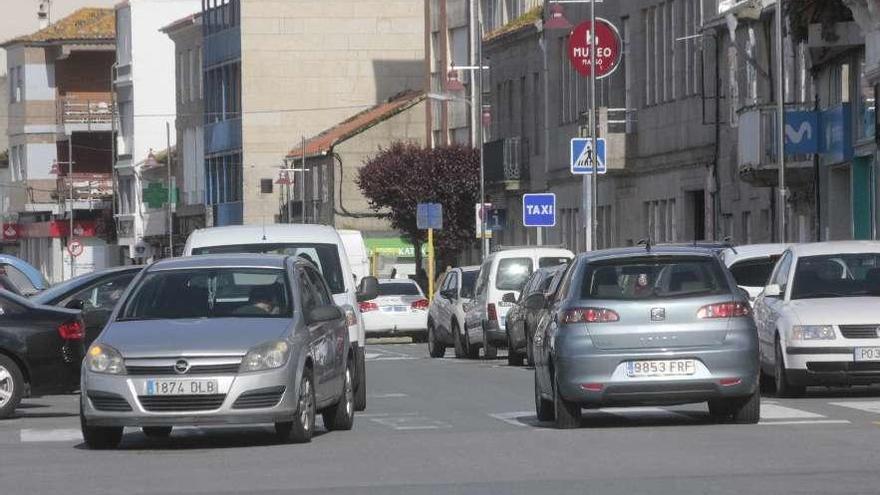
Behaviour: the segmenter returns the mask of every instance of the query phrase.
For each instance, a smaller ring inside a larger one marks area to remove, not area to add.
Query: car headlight
[[[126,372],[122,356],[118,351],[109,346],[102,344],[93,344],[89,349],[85,360],[87,368],[90,372],[110,374],[125,374]]]
[[[820,340],[834,340],[836,337],[833,327],[829,325],[805,325],[801,326],[797,325],[792,327],[789,333],[789,339],[793,341]]]
[[[284,341],[275,341],[257,346],[249,350],[242,362],[240,368],[240,372],[250,372],[274,369],[282,367],[287,361],[290,354],[290,345]]]

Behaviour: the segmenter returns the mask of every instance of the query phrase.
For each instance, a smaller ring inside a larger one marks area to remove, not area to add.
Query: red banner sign
[[[602,78],[611,74],[619,64],[622,49],[620,36],[615,27],[605,19],[597,18],[595,31],[596,45],[595,57],[596,69],[596,78]],[[593,34],[590,28],[591,23],[587,21],[577,25],[572,32],[568,44],[568,56],[576,71],[586,77],[590,77],[592,66],[592,58],[591,49]]]
[[[13,223],[4,223],[2,226],[2,240],[7,241],[11,241],[18,240],[20,236],[20,225]]]

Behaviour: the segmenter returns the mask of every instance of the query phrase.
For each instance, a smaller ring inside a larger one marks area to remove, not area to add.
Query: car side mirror
[[[540,310],[545,308],[547,302],[546,298],[543,293],[534,293],[530,295],[525,299],[524,304],[527,309],[532,310]]]
[[[762,294],[766,297],[770,297],[777,298],[781,296],[782,292],[781,287],[777,284],[772,284],[766,286]]]
[[[85,302],[80,299],[72,299],[65,304],[65,308],[69,309],[78,310],[82,311],[85,306]]]
[[[368,301],[374,299],[378,296],[378,278],[371,276],[366,276],[361,279],[360,286],[356,298],[358,302]]]
[[[310,311],[307,316],[308,323],[314,323],[323,322],[341,319],[344,316],[342,311],[338,306],[332,305],[325,305],[314,308]]]
[[[502,297],[502,302],[509,303],[515,303],[517,302],[515,293],[511,292],[507,292],[509,293],[505,293]]]

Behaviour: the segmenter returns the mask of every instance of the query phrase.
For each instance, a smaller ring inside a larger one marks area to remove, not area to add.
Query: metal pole
[[[306,140],[304,136],[302,136],[302,161],[301,165],[302,169],[301,173],[300,190],[301,198],[300,196],[301,204],[301,223],[306,224],[306,207],[305,190],[306,156]]]
[[[591,8],[590,50],[591,64],[590,83],[591,103],[590,120],[593,149],[591,156],[591,173],[592,177],[591,192],[591,250],[598,247],[597,233],[598,221],[598,165],[597,154],[599,133],[598,124],[598,103],[596,95],[596,55],[595,12],[595,0],[591,0],[590,4]]]
[[[776,83],[777,97],[777,127],[776,131],[777,145],[779,192],[779,198],[777,203],[778,213],[778,242],[786,242],[786,195],[785,172],[784,143],[784,73],[782,24],[782,6],[783,0],[777,0],[777,6],[775,18],[777,52],[776,69],[777,79]]]
[[[433,229],[429,228],[427,233],[428,239],[428,288],[428,299],[433,301],[434,289],[434,274],[435,270],[433,233]]]
[[[478,142],[480,153],[480,195],[479,199],[480,211],[481,262],[488,256],[488,245],[489,241],[486,237],[486,223],[485,218],[486,212],[484,207],[485,201],[484,153],[484,130],[481,122],[479,126],[479,142]],[[482,47],[482,22],[478,20],[477,32],[478,54],[478,75],[479,83],[477,94],[478,99],[477,104],[481,114],[483,110],[483,70]]]
[[[550,127],[549,82],[548,45],[549,41],[547,35],[547,30],[545,26],[542,26],[542,38],[541,42],[542,54],[543,85],[544,127],[544,146],[543,150],[544,158],[544,168],[545,176],[549,174],[550,162],[550,140],[551,136]],[[543,10],[546,14],[546,10],[547,1],[545,0]]]
[[[172,204],[173,199],[172,176],[172,153],[170,135],[170,122],[166,122],[166,163],[167,191],[167,203],[166,205],[168,228],[169,258],[174,258],[173,237],[173,227]]]
[[[73,240],[74,232],[74,196],[73,173],[73,160],[72,131],[68,136],[68,172],[69,194],[69,223],[68,246],[69,247]],[[68,248],[68,254],[70,258],[70,273],[72,279],[75,275],[75,257]]]

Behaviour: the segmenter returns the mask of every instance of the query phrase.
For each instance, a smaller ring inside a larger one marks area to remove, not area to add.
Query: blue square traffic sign
[[[570,142],[570,169],[572,174],[588,174],[592,173],[592,168],[590,164],[590,155],[592,152],[592,143],[590,138],[573,138]],[[596,159],[598,163],[597,173],[602,174],[606,173],[607,168],[606,155],[606,143],[605,138],[598,138],[596,150]]]
[[[417,229],[442,229],[443,218],[442,213],[442,204],[438,203],[417,203]]]
[[[538,194],[524,194],[522,198],[523,204],[523,225],[526,227],[554,227],[556,223],[555,213],[556,197],[554,193],[540,193]]]

